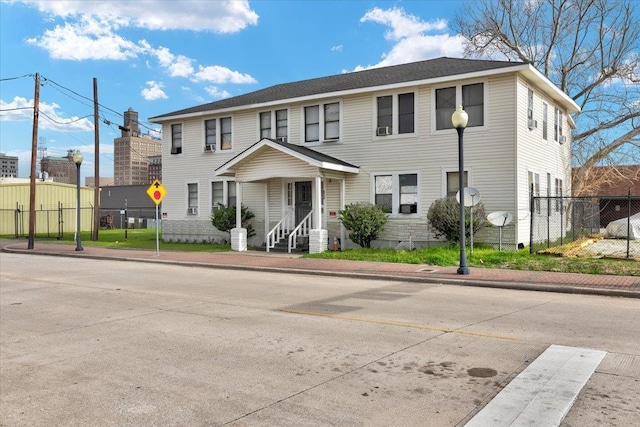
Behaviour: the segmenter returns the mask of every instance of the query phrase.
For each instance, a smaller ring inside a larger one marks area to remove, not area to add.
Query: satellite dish
[[[481,200],[480,194],[478,190],[472,187],[464,187],[464,207],[470,207],[474,206]],[[460,204],[460,190],[456,194],[456,199]]]
[[[498,212],[493,212],[488,215],[487,219],[491,224],[495,226],[502,227],[507,225],[512,222],[513,216],[510,212],[502,211],[496,211]]]

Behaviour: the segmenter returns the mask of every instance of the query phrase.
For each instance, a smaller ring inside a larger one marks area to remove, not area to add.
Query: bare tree
[[[456,29],[466,40],[465,55],[469,57],[484,57],[524,61],[533,65],[580,105],[582,111],[574,116],[576,130],[573,136],[573,163],[579,168],[574,175],[574,195],[587,191],[587,183],[592,180],[590,173],[595,166],[638,163],[640,158],[640,16],[637,9],[639,5],[635,0],[476,0],[467,2],[455,20]]]

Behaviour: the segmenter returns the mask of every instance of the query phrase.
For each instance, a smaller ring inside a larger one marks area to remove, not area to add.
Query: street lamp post
[[[470,274],[470,270],[467,264],[465,234],[465,217],[464,194],[464,174],[463,151],[463,133],[468,121],[468,114],[464,111],[462,106],[458,105],[452,116],[452,125],[456,128],[458,135],[459,176],[459,192],[460,196],[459,205],[460,212],[459,217],[459,225],[460,235],[459,239],[460,249],[460,263],[456,273],[466,275]]]
[[[77,149],[73,155],[73,162],[75,163],[77,170],[77,197],[76,204],[77,202],[76,217],[76,251],[84,251],[81,242],[81,225],[80,196],[80,167],[83,161],[83,157],[80,151]]]

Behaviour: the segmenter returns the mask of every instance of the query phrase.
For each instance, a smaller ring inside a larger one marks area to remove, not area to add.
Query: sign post
[[[159,205],[166,194],[166,190],[157,178],[148,188],[146,191],[147,195],[152,199],[156,206],[155,212],[156,240],[156,255],[159,256],[159,217],[158,213]]]

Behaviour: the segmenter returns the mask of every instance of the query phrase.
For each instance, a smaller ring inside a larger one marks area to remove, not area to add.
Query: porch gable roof
[[[355,174],[359,173],[359,166],[354,165],[334,157],[319,152],[303,146],[291,144],[274,139],[268,138],[263,138],[216,169],[214,174],[219,175],[230,174],[238,164],[256,155],[261,148],[268,147],[307,163],[312,166],[324,169]]]

